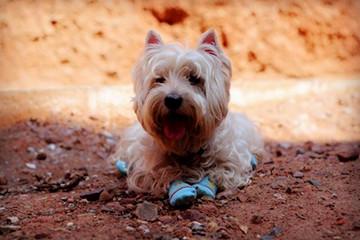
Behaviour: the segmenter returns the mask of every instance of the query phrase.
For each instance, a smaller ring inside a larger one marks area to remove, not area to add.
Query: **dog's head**
[[[166,151],[180,155],[198,151],[211,137],[215,129],[225,117],[228,111],[229,93],[231,73],[231,64],[220,48],[214,30],[209,30],[201,36],[197,49],[187,49],[175,44],[164,44],[158,34],[152,31],[147,34],[144,53],[134,69],[134,79],[135,89],[134,108],[138,118],[143,127],[156,141]]]

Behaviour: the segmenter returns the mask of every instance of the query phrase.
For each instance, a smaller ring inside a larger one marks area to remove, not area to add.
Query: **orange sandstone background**
[[[84,1],[80,0],[58,1],[43,0],[39,1],[17,0],[1,0],[0,5],[0,89],[39,88],[71,86],[88,86],[111,85],[130,82],[132,65],[140,54],[146,32],[150,29],[158,30],[166,42],[180,41],[188,46],[195,46],[200,33],[211,27],[217,30],[225,50],[232,60],[234,72],[234,81],[241,79],[309,78],[314,77],[356,75],[360,73],[360,1],[356,0],[315,0],[289,1],[285,0],[271,1],[261,0],[217,1],[141,1],[137,0],[129,1]]]

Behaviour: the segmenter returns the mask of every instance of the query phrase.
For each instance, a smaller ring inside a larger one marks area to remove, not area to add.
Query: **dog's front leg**
[[[248,184],[255,168],[257,163],[255,155],[248,151],[240,153],[236,150],[235,153],[226,155],[229,158],[218,158],[214,160],[215,164],[214,163],[215,167],[208,170],[208,174],[211,180],[218,186],[219,190],[236,189],[234,188],[242,187]]]

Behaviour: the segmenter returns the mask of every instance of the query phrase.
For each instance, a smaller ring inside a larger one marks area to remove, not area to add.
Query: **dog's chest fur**
[[[174,161],[178,164],[188,167],[199,167],[201,162],[203,162],[205,159],[206,148],[204,147],[203,147],[199,149],[199,151],[193,153],[189,153],[185,155],[181,155],[181,156],[174,154],[170,153],[167,157],[168,157],[170,161]]]

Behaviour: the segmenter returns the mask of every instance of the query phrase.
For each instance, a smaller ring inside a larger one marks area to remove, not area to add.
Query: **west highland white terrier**
[[[164,44],[157,32],[151,31],[147,34],[144,52],[134,69],[133,75],[135,96],[133,100],[138,122],[125,130],[121,137],[118,148],[112,158],[124,160],[127,165],[128,185],[129,189],[138,192],[147,192],[157,195],[166,194],[174,181],[186,182],[185,187],[205,179],[222,190],[236,188],[248,184],[256,164],[255,160],[261,158],[263,154],[263,142],[254,124],[242,114],[228,112],[230,81],[232,73],[231,64],[218,43],[216,35],[212,29],[202,34],[196,49],[186,49],[178,44]],[[185,188],[181,184],[180,189]]]

